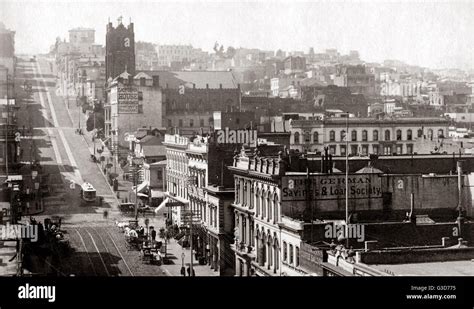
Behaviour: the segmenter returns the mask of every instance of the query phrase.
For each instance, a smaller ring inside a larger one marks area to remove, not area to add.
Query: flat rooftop
[[[423,263],[392,264],[370,264],[369,266],[383,272],[391,273],[397,276],[474,276],[474,260],[463,260],[461,261],[431,262]]]

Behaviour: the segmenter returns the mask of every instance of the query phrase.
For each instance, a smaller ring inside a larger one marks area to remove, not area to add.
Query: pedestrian
[[[191,276],[191,270],[189,264],[187,270],[188,276]]]
[[[106,219],[108,218],[108,211],[106,210],[104,210],[103,214],[103,218]]]
[[[186,276],[185,268],[183,265],[181,268],[181,274],[182,276]]]
[[[151,237],[153,242],[156,240],[156,233],[157,235],[156,230],[153,229],[151,233]]]

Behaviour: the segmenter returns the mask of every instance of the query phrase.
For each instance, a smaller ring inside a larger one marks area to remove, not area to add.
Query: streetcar
[[[90,183],[86,182],[82,184],[81,189],[81,198],[87,202],[94,202],[96,199],[96,189]]]

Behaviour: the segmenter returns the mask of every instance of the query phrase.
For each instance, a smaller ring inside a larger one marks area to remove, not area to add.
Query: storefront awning
[[[164,197],[164,193],[162,191],[158,190],[153,190],[152,188],[151,193],[151,198],[160,198]]]
[[[169,201],[169,198],[165,198],[159,206],[154,210],[156,214],[157,213],[158,213],[160,209],[164,208]]]
[[[137,189],[134,185],[132,188],[134,192],[137,191],[138,193],[142,192],[147,188],[149,184],[148,185],[148,181],[145,181],[141,183],[138,187]]]

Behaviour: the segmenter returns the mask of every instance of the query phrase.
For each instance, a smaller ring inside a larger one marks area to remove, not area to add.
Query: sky
[[[106,25],[109,19],[116,25],[118,16],[123,16],[124,24],[128,24],[130,17],[135,26],[135,40],[163,44],[189,44],[210,52],[216,41],[225,46],[259,48],[265,50],[308,51],[311,46],[317,52],[336,47],[343,55],[352,50],[358,50],[363,60],[370,62],[381,62],[385,59],[397,59],[410,64],[433,68],[451,68],[474,69],[474,1],[408,1],[404,0],[394,1],[361,0],[331,1],[326,0],[314,1],[211,1],[188,0],[170,1],[130,0],[126,1],[82,0],[71,1],[67,0],[48,1],[44,0],[0,0],[0,20],[8,28],[16,31],[15,41],[17,53],[46,53],[57,37],[67,38],[69,28],[90,27],[96,29],[96,42],[104,45]]]

